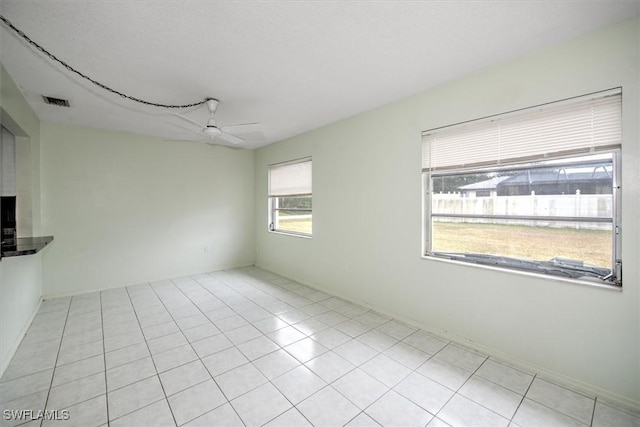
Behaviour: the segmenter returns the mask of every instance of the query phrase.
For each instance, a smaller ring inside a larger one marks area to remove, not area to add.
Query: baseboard
[[[320,285],[306,283],[305,281],[291,277],[270,268],[254,265],[257,267],[312,288],[357,304],[430,333],[447,341],[459,344],[493,358],[495,360],[523,371],[533,373],[546,380],[592,398],[595,397],[636,415],[640,414],[640,403],[626,397],[581,381],[523,359],[517,358],[495,349],[441,330],[424,325],[398,314],[371,305],[363,301],[355,300],[335,292],[324,289]]]
[[[10,350],[7,354],[6,358],[2,360],[2,362],[0,365],[0,379],[4,373],[9,365],[12,359],[20,345],[28,329],[32,323],[40,308],[43,300],[42,296],[38,302],[35,308],[32,312],[27,321],[14,341]]]

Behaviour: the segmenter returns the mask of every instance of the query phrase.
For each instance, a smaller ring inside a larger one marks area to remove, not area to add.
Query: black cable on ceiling
[[[110,87],[88,76],[72,67],[64,61],[58,58],[54,55],[28,37],[25,33],[16,27],[7,19],[4,16],[0,15],[0,19],[5,25],[28,43],[50,59],[58,63],[68,70],[97,86],[107,91],[120,96],[121,97],[141,104],[158,107],[173,109],[181,109],[193,107],[201,105],[207,102],[207,99],[192,103],[186,104],[165,104],[153,102],[138,98],[124,93]]]

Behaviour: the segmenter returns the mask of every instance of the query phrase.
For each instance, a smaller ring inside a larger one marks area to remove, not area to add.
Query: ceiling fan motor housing
[[[211,115],[213,115],[217,109],[219,102],[217,99],[211,98],[207,98],[206,100],[207,108],[208,108]]]

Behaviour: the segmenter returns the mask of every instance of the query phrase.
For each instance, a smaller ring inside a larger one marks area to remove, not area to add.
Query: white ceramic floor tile
[[[28,395],[41,390],[48,390],[51,383],[51,379],[53,374],[53,369],[26,376],[13,380],[0,383],[0,403],[8,402]]]
[[[227,337],[233,344],[237,346],[243,343],[262,336],[264,335],[258,329],[251,325],[246,325],[238,328],[234,329],[224,332]]]
[[[105,378],[105,374],[101,372],[96,374],[55,387],[51,388],[49,395],[47,406],[51,408],[66,408],[75,404],[106,393]]]
[[[440,419],[436,417],[434,417],[427,425],[427,427],[451,427],[451,426]],[[519,426],[515,426],[513,423],[509,425],[511,426],[509,427],[517,427]]]
[[[384,352],[385,351],[397,343],[398,341],[397,339],[382,333],[376,330],[372,330],[358,337],[357,336],[357,340],[376,350],[380,352]]]
[[[289,326],[277,330],[268,334],[267,336],[282,347],[284,347],[302,339],[306,338],[306,335],[301,332],[293,327]]]
[[[156,338],[174,333],[181,331],[175,321],[168,322],[150,326],[143,328],[143,333],[146,340]]]
[[[332,350],[356,366],[359,366],[370,360],[379,354],[379,352],[369,347],[357,340],[352,340]]]
[[[314,358],[328,351],[326,347],[311,338],[305,338],[287,346],[283,349],[294,357],[301,363],[305,363]]]
[[[326,324],[315,318],[310,318],[292,325],[298,330],[308,336],[316,334],[330,327]]]
[[[401,381],[408,375],[411,373],[411,370],[397,362],[396,362],[384,355],[380,354],[361,366],[362,371],[363,370],[373,377],[389,387],[393,387]]]
[[[127,326],[126,328],[126,332],[117,335],[111,336],[105,334],[104,345],[104,351],[108,352],[132,345],[137,343],[144,342],[145,338],[140,329],[132,329]],[[102,345],[104,343],[98,343]]]
[[[133,412],[118,419],[114,420],[109,423],[110,427],[129,427],[133,426],[140,427],[172,427],[176,425],[167,401],[164,399],[157,402]]]
[[[253,323],[255,327],[265,334],[268,334],[282,328],[290,326],[287,323],[277,317],[273,316]]]
[[[97,328],[95,329],[75,334],[64,334],[60,348],[67,348],[72,347],[77,345],[86,344],[97,341],[101,341],[103,338],[103,332],[102,328]]]
[[[487,380],[485,380],[481,377],[474,375],[464,385],[459,391],[460,394],[477,403],[493,411],[506,418],[511,419],[515,413],[523,398],[523,396]]]
[[[11,361],[0,380],[0,384],[27,376],[46,371],[50,371],[55,366],[57,353],[51,353],[38,355],[32,358],[25,359],[18,361]]]
[[[395,387],[394,390],[431,413],[436,414],[449,400],[453,396],[454,392],[447,388],[415,372],[410,374]]]
[[[194,342],[215,335],[219,334],[221,332],[211,323],[207,323],[189,329],[183,330],[183,333],[189,342]]]
[[[181,332],[178,332],[170,334],[164,336],[148,340],[147,341],[150,350],[152,354],[156,354],[178,347],[188,344],[187,340]]]
[[[300,363],[292,356],[283,350],[278,350],[254,361],[253,363],[263,374],[267,378],[271,380],[291,370],[300,365]]]
[[[335,353],[330,351],[330,352],[325,353],[320,356],[309,361],[305,365],[321,378],[328,383],[330,383],[341,377],[355,368],[355,366],[340,356]]]
[[[208,371],[200,360],[196,360],[189,363],[164,372],[159,375],[166,396],[170,396],[181,391],[205,381],[211,378]]]
[[[365,409],[389,390],[387,386],[378,381],[360,369],[357,368],[334,382],[332,385],[336,390],[361,409]]]
[[[552,427],[584,427],[585,425],[577,420],[529,399],[525,398],[513,418],[513,421],[520,426],[525,427],[543,426]]]
[[[361,335],[369,331],[371,328],[355,320],[351,319],[351,320],[346,321],[333,326],[338,330],[344,333],[353,338]]]
[[[297,405],[297,409],[315,426],[331,426],[344,425],[356,416],[360,411],[356,406],[330,386],[329,385]]]
[[[469,371],[473,372],[478,369],[487,358],[486,356],[477,353],[463,348],[453,344],[450,344],[434,356],[437,359],[442,360]]]
[[[387,321],[375,329],[379,331],[396,339],[401,340],[406,338],[417,330],[416,328],[402,323],[394,320]]]
[[[59,367],[55,371],[52,386],[57,386],[100,372],[104,372],[105,370],[104,355],[99,355],[93,357]]]
[[[105,353],[106,368],[109,369],[146,357],[150,355],[146,342],[142,342],[110,352]]]
[[[534,377],[527,373],[500,363],[489,358],[475,373],[479,376],[513,391],[521,395],[525,394],[532,382]]]
[[[289,324],[292,325],[307,319],[311,317],[310,315],[305,312],[300,310],[295,309],[293,310],[287,311],[283,313],[278,314],[278,317]]]
[[[5,402],[1,404],[3,415],[0,419],[0,425],[3,427],[10,427],[20,425],[31,427],[39,427],[41,420],[37,420],[37,425],[32,425],[24,424],[26,420],[31,418],[29,414],[21,411],[28,411],[30,410],[34,413],[45,409],[45,403],[47,399],[48,390],[43,390],[38,392],[27,395],[8,402]],[[9,411],[8,415],[4,411]],[[12,413],[11,411],[18,411]]]
[[[366,325],[374,328],[379,326],[389,320],[389,318],[382,315],[373,311],[370,311],[355,317],[354,319]]]
[[[233,315],[219,319],[213,321],[214,325],[221,331],[224,332],[232,330],[242,326],[248,325],[248,322],[240,316],[234,313]]]
[[[385,426],[424,426],[430,421],[433,415],[423,409],[394,391],[390,391],[383,396],[368,408],[366,409],[365,413],[382,425]]]
[[[367,415],[367,414],[363,412],[359,414],[348,423],[347,422],[346,427],[378,427],[381,425]]]
[[[56,366],[60,366],[71,363],[91,357],[103,354],[104,350],[102,341],[97,341],[86,344],[84,344],[60,350],[56,364]]]
[[[192,343],[192,347],[201,358],[218,352],[234,346],[223,334],[218,334]]]
[[[351,340],[351,337],[345,334],[334,328],[328,328],[310,337],[327,348],[332,349],[347,342]]]
[[[228,400],[231,400],[254,389],[268,381],[255,366],[250,363],[246,364],[215,377],[216,382]]]
[[[287,411],[265,425],[267,427],[312,427],[308,420],[295,408],[292,408]]]
[[[191,421],[184,425],[190,427],[244,427],[244,425],[230,403],[225,403],[225,404]]]
[[[632,414],[631,412],[615,408],[611,405],[597,401],[595,407],[592,425],[594,427],[624,426],[635,427],[640,427],[640,413]]]
[[[111,420],[114,420],[150,404],[165,398],[163,390],[158,377],[155,376],[108,393],[108,400],[109,416]]]
[[[151,357],[147,357],[133,362],[110,369],[106,371],[107,385],[107,390],[112,391],[143,379],[156,375],[156,370]]]
[[[473,373],[438,359],[432,358],[416,369],[417,372],[453,390],[458,390],[467,380]]]
[[[417,368],[425,362],[430,356],[418,349],[403,342],[399,342],[384,352],[385,355],[413,370]]]
[[[576,419],[585,424],[591,424],[591,419],[593,414],[595,402],[594,399],[589,398],[536,377],[527,393],[526,397],[550,408]]]
[[[56,426],[77,427],[96,427],[107,423],[107,412],[106,395],[101,395],[66,408],[68,411],[68,419],[50,420],[43,420],[42,427]],[[51,410],[59,409],[50,406]]]
[[[345,321],[349,320],[349,318],[337,312],[333,311],[328,311],[319,315],[315,316],[315,318],[331,326],[334,326]]]
[[[404,342],[417,348],[428,354],[432,355],[435,354],[445,347],[448,343],[448,342],[423,331],[417,331],[412,334],[404,339]]]
[[[295,405],[315,393],[319,390],[326,386],[326,382],[319,377],[305,366],[300,366],[280,376],[274,380],[272,382],[287,399]]]
[[[197,355],[190,345],[179,346],[161,353],[155,354],[152,357],[156,367],[157,372],[161,373],[170,369],[180,366],[198,359]]]
[[[193,328],[201,325],[210,323],[209,319],[201,313],[197,309],[193,309],[197,314],[192,315],[187,317],[177,318],[176,322],[182,331],[183,330]]]
[[[212,377],[215,377],[232,369],[236,368],[249,362],[249,361],[235,346],[203,358],[202,361],[204,363]]]
[[[260,335],[259,337],[243,343],[237,346],[240,351],[250,360],[252,361],[270,353],[279,349],[280,347],[264,335]]]
[[[456,394],[437,415],[444,421],[453,427],[470,426],[505,427],[509,424],[509,420],[504,418],[484,407],[460,395]]]
[[[169,404],[175,419],[178,425],[184,424],[226,403],[226,399],[216,384],[213,380],[208,380],[204,382],[168,397]]]
[[[260,426],[274,419],[288,410],[293,406],[271,383],[267,383],[231,401],[232,405],[235,409],[246,426]]]

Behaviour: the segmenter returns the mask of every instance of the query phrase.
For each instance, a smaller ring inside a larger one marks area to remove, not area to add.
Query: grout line
[[[54,364],[50,383],[49,388],[47,392],[47,396],[45,400],[43,410],[46,410],[52,388],[53,388],[53,381],[55,377],[56,367],[57,369],[57,363],[60,355],[62,343],[64,336],[64,331],[66,327],[73,300],[73,298],[70,298],[69,303],[67,309],[67,313],[64,324],[62,330],[62,334],[60,338],[60,342]],[[41,419],[39,425],[42,426],[44,419]]]
[[[156,372],[157,379],[161,386],[162,391],[164,395],[164,398],[168,406],[174,422],[176,426],[178,425],[177,421],[174,414],[173,415],[173,410],[169,404],[168,397],[161,380],[159,374],[155,361],[147,340],[142,329],[142,326],[136,310],[135,305],[131,297],[128,287],[125,286],[124,289],[131,305],[135,316],[146,346],[149,352],[149,356]],[[127,414],[122,415],[122,417],[133,413],[143,408],[138,408],[133,411]],[[147,405],[143,407],[149,406],[158,402],[162,400],[158,400],[153,402]],[[149,377],[138,381],[142,381],[153,377]],[[136,360],[142,360],[141,358]]]
[[[231,407],[241,421],[242,419],[235,409],[230,403],[230,401],[213,376],[209,371],[207,367],[202,360],[202,359],[195,349],[190,341],[185,337],[183,331],[178,327],[180,330],[180,334],[184,337],[186,341],[196,356],[198,361],[204,366],[211,379],[216,385],[216,386],[220,391],[224,397],[227,403],[229,403]],[[174,322],[178,325],[174,316],[168,308],[162,298],[158,293],[153,287],[154,286],[149,285],[152,291],[156,296]],[[188,299],[190,304],[194,305],[203,316],[204,314],[200,308],[195,305],[192,301],[180,288],[176,286],[174,282],[170,280],[171,285],[180,292]],[[175,421],[178,426],[177,420],[175,419],[175,415],[173,415],[173,410],[169,404],[169,406]],[[196,419],[210,411],[208,411],[203,414],[198,415],[195,419]],[[224,404],[210,410],[214,410],[224,405]],[[207,379],[197,384],[200,384],[209,380]],[[219,332],[224,335],[222,331]],[[188,422],[193,421],[192,420],[186,421]],[[211,323],[211,320],[207,318]],[[179,366],[184,366],[183,364]],[[155,361],[154,364],[155,367]],[[164,386],[163,387],[164,392]],[[165,394],[166,397],[166,391]],[[153,356],[152,359],[153,361]],[[168,401],[168,396],[167,399]]]
[[[111,425],[110,424],[109,410],[108,385],[107,374],[106,351],[105,345],[104,322],[104,318],[102,300],[102,292],[99,292],[100,307],[100,311],[102,338],[103,356],[104,370],[105,392],[106,414],[107,426]]]

